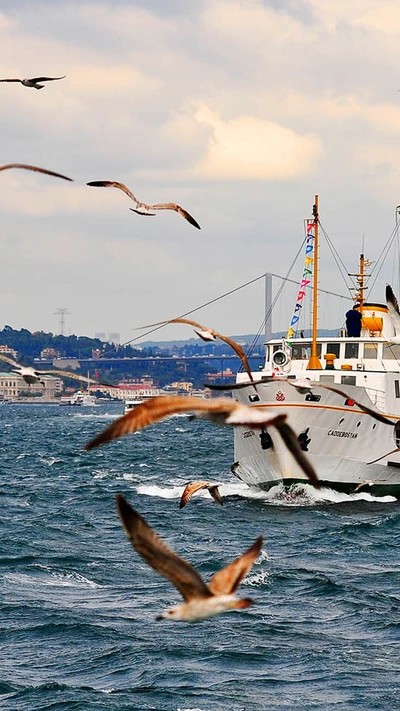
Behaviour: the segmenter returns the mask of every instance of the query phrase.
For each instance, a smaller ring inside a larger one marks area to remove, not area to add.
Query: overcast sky
[[[120,332],[122,342],[134,337],[138,326],[178,316],[268,271],[285,275],[303,239],[303,218],[310,216],[315,193],[319,194],[321,221],[349,271],[356,271],[364,235],[366,256],[375,261],[394,226],[395,207],[400,201],[400,100],[399,57],[400,7],[397,0],[170,0],[10,2],[2,0],[0,16],[1,77],[67,76],[39,91],[11,83],[0,84],[1,101],[0,122],[1,136],[0,163],[27,162],[61,172],[75,179],[73,184],[23,171],[8,171],[1,173],[1,326],[58,332],[57,308],[67,307],[66,333]],[[198,320],[227,334],[257,332],[264,315],[263,282],[258,283],[195,314]],[[85,187],[87,181],[103,179],[125,182],[143,202],[173,201],[185,207],[203,227],[200,232],[174,212],[158,212],[156,217],[141,217],[129,211],[133,203],[120,191]],[[322,297],[319,324],[326,328],[340,327],[350,302]],[[347,293],[325,242],[322,241],[321,282],[325,289]],[[274,313],[273,329],[287,330],[293,310],[296,287],[283,296]],[[382,302],[386,280],[398,290],[399,276],[392,257],[382,270],[371,297]],[[161,338],[186,338],[193,334],[187,326],[171,326],[159,333]],[[302,254],[290,277],[301,280],[304,258]]]

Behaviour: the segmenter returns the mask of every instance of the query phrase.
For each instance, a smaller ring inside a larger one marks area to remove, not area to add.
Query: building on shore
[[[42,399],[46,401],[50,401],[54,400],[61,395],[64,387],[64,383],[60,378],[46,375],[41,376],[44,385],[40,382],[28,385],[20,375],[13,373],[0,372],[0,399],[14,401],[30,399],[31,398],[37,400]]]
[[[14,349],[6,345],[0,345],[0,353],[16,361],[18,360],[18,352]]]

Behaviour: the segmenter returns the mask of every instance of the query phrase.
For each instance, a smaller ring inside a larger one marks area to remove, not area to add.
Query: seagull
[[[40,82],[59,80],[65,78],[66,75],[59,77],[41,77],[18,79],[19,78],[7,79],[0,79],[0,82],[18,82],[27,87],[34,88],[38,90],[44,88],[44,84],[40,84]]]
[[[192,412],[217,424],[224,425],[240,425],[260,429],[273,426],[277,429],[285,444],[299,465],[315,487],[320,488],[319,480],[314,469],[309,460],[301,449],[294,431],[286,422],[287,417],[286,413],[279,413],[267,412],[266,408],[243,405],[228,398],[203,399],[191,396],[164,396],[152,397],[116,420],[85,445],[84,449],[90,450],[112,440],[136,431],[176,413]]]
[[[354,489],[353,493],[357,492],[357,491],[366,486],[370,486],[370,487],[374,484],[376,480],[374,479],[369,479],[371,480],[366,480],[361,483]]]
[[[0,171],[17,168],[19,169],[23,169],[31,171],[38,172],[63,179],[72,182],[74,181],[70,178],[58,173],[45,169],[27,164],[22,164],[14,163],[12,164],[8,164],[0,166]]]
[[[389,283],[386,287],[386,300],[390,318],[395,332],[395,335],[388,341],[392,344],[400,344],[400,314],[398,302],[396,297]]]
[[[86,185],[97,187],[114,187],[121,190],[136,203],[136,208],[131,208],[129,209],[140,215],[154,216],[156,215],[150,211],[155,210],[164,210],[168,209],[176,211],[179,214],[191,224],[198,229],[201,229],[200,226],[194,218],[185,210],[180,206],[174,203],[165,203],[148,205],[139,201],[131,191],[122,183],[114,181],[90,181]]]
[[[333,392],[346,399],[351,399],[358,408],[378,421],[393,427],[394,423],[378,411],[368,407],[340,389],[330,385],[316,381],[312,381],[308,378],[291,379],[272,376],[266,376],[260,380],[256,380],[251,383],[255,386],[271,382],[279,383],[286,382],[302,394],[310,392],[315,388],[321,388]],[[238,390],[249,386],[249,383],[243,382],[235,383],[220,385],[204,383],[204,386],[216,391],[227,390]]]
[[[10,358],[0,353],[0,359],[6,362],[12,366],[12,370],[22,377],[27,384],[33,384],[38,382],[45,383],[40,379],[44,375],[57,375],[61,377],[66,377],[82,381],[83,380],[88,383],[99,385],[99,381],[67,371],[57,370],[37,370],[30,366],[23,366]]]
[[[204,620],[233,609],[245,609],[254,603],[250,598],[238,598],[235,593],[244,577],[250,570],[262,549],[263,537],[259,536],[252,545],[240,557],[213,575],[208,585],[203,580],[195,568],[189,563],[172,551],[146,522],[130,505],[121,494],[117,494],[116,499],[117,508],[123,528],[132,545],[149,566],[172,583],[182,595],[184,602],[163,612],[156,620],[167,619],[177,621],[194,622]]]
[[[212,484],[206,481],[199,480],[190,483],[186,486],[182,494],[180,502],[180,508],[182,509],[190,500],[194,494],[198,491],[203,489],[207,489],[212,497],[221,505],[223,505],[223,500],[221,496],[218,488],[219,484]]]
[[[181,323],[191,325],[193,326],[196,334],[203,340],[207,342],[215,341],[217,338],[228,344],[239,357],[248,376],[253,385],[254,381],[251,371],[250,365],[243,349],[239,344],[232,339],[219,333],[214,329],[202,325],[195,321],[184,318],[177,318],[174,319],[163,321],[142,327],[143,328],[151,328],[155,326],[163,325],[173,323]],[[231,388],[223,388],[227,390]]]

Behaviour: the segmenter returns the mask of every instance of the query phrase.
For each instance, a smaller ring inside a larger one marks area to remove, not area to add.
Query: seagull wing
[[[220,391],[237,390],[252,386],[275,381],[277,382],[274,377],[265,377],[259,380],[253,380],[250,382],[229,383],[223,384],[203,383],[204,387],[206,387],[212,390]]]
[[[22,367],[17,362],[10,358],[0,353],[0,359],[6,362],[14,367],[18,368]]]
[[[64,76],[56,77],[38,77],[32,78],[29,80],[35,83],[38,82],[49,81],[58,80],[62,79],[66,77],[66,75],[62,75]]]
[[[314,386],[326,389],[331,391],[341,396],[346,399],[351,399],[355,404],[358,407],[364,412],[372,417],[378,421],[388,425],[394,426],[393,422],[378,411],[372,409],[356,400],[350,395],[339,389],[329,385],[317,383],[313,383]]]
[[[19,82],[23,81],[21,79],[11,78],[9,79],[0,79],[0,82]]]
[[[214,332],[215,333],[213,329],[207,327],[202,325],[195,321],[189,319],[183,318],[176,318],[151,324],[141,327],[143,329],[154,327],[160,325],[166,325],[172,323],[181,323],[190,325],[203,331],[207,333],[209,332],[212,337],[213,335],[215,340]]]
[[[209,482],[200,480],[191,483],[186,486],[182,494],[180,502],[180,508],[183,508],[190,500],[195,493],[200,490],[209,487]]]
[[[249,378],[253,382],[253,378],[248,360],[246,355],[242,347],[232,339],[222,335],[222,334],[216,332],[215,335],[221,340],[228,344],[234,351],[238,355]]]
[[[301,448],[294,430],[285,422],[277,422],[274,426],[277,428],[285,444],[314,487],[318,489],[320,488],[320,483],[316,472],[310,461]]]
[[[160,204],[148,205],[149,209],[156,210],[161,210],[168,209],[173,210],[177,212],[192,225],[198,229],[201,229],[200,225],[197,222],[188,212],[178,205],[174,203],[163,203],[165,204]]]
[[[45,174],[56,177],[61,178],[68,181],[73,182],[72,179],[61,174],[49,170],[34,166],[26,164],[20,164],[14,163],[16,164],[9,164],[0,166],[0,171],[7,170],[7,169],[16,168],[28,170]]]
[[[389,313],[395,332],[396,336],[400,336],[400,314],[398,302],[396,297],[389,283],[386,287],[386,300]]]
[[[155,532],[146,522],[128,503],[122,495],[117,494],[116,499],[117,508],[125,533],[140,556],[158,573],[170,581],[178,590],[186,602],[194,598],[210,598],[212,594],[195,568],[172,551],[158,536]]]
[[[209,400],[187,396],[157,396],[137,406],[132,410],[114,422],[84,446],[86,450],[90,450],[102,444],[130,433],[135,432],[145,427],[161,420],[170,415],[182,412],[198,412],[207,416],[209,412],[217,414],[226,415],[236,408],[236,403],[227,398],[217,398]]]
[[[140,209],[128,208],[132,211],[139,215],[144,216],[155,216],[155,213],[152,213],[143,209]]]
[[[253,564],[257,558],[262,548],[263,541],[263,537],[259,536],[249,549],[238,558],[230,564],[216,573],[211,579],[208,586],[211,592],[215,595],[226,595],[232,594],[236,591],[245,575],[249,572]]]
[[[219,491],[218,485],[212,485],[207,487],[210,494],[215,501],[221,505],[223,505],[223,500]]]
[[[138,201],[134,194],[129,190],[125,184],[119,182],[106,180],[104,181],[91,181],[87,183],[88,186],[97,187],[113,187],[121,190],[122,191],[135,202],[138,203]]]

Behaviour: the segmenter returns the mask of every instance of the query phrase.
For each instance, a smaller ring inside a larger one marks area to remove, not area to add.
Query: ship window
[[[326,347],[326,353],[330,353],[335,354],[338,359],[340,352],[340,343],[328,343]]]
[[[364,343],[364,359],[377,359],[378,355],[378,344],[376,343]]]
[[[252,402],[256,402],[260,400],[259,396],[256,394],[253,394],[249,395],[249,401]]]
[[[335,381],[335,376],[333,375],[320,375],[319,381],[326,383],[334,383]]]
[[[298,342],[294,343],[292,347],[291,358],[294,360],[305,359],[309,359],[311,355],[311,342]],[[321,353],[321,344],[317,343],[317,356],[320,357]]]
[[[383,359],[393,359],[400,360],[400,345],[388,344],[384,344],[383,347]]]
[[[399,380],[394,380],[395,390],[395,396],[396,398],[400,398],[400,393]]]
[[[361,425],[361,421],[358,421],[356,425],[356,427],[359,427]]]
[[[359,344],[357,343],[351,343],[351,342],[345,344],[345,358],[358,358],[359,348]]]
[[[350,385],[356,385],[356,376],[350,376],[346,375],[341,377],[341,384]]]
[[[339,425],[343,424],[344,420],[344,418],[341,418],[338,423]]]

